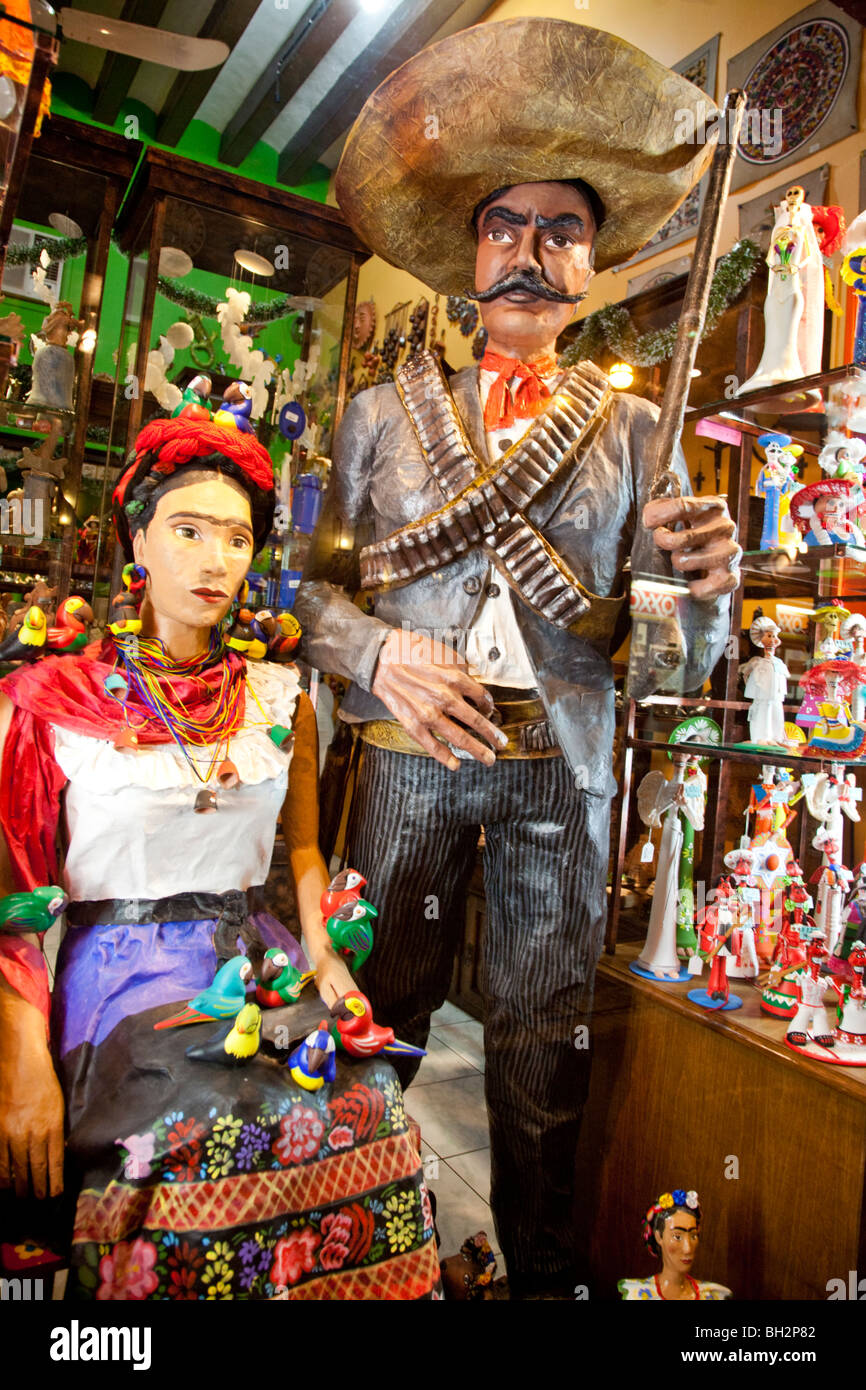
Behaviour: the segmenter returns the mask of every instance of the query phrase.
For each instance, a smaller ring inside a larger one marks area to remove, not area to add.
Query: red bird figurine
[[[357,901],[361,896],[361,891],[368,881],[357,871],[350,868],[341,871],[334,877],[320,899],[320,906],[323,916],[326,920],[335,914],[338,909],[345,904]]]
[[[75,653],[88,643],[89,626],[94,620],[94,615],[90,606],[81,597],[72,596],[63,602],[57,610],[55,626],[48,628],[46,648],[53,653]]]
[[[331,1016],[337,1020],[331,1031],[338,1047],[355,1057],[370,1057],[383,1051],[391,1055],[426,1056],[425,1050],[403,1042],[395,1038],[393,1029],[374,1023],[370,1001],[360,991],[353,991],[339,998],[331,1009]]]

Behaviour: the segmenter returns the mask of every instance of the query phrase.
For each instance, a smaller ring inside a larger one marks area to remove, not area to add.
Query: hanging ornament
[[[452,295],[447,297],[446,306],[446,314],[449,321],[458,325],[463,336],[468,338],[474,332],[478,323],[479,310],[474,303],[462,296]]]
[[[472,343],[472,354],[474,359],[480,361],[484,354],[488,338],[488,332],[483,326],[478,328]]]
[[[411,330],[409,336],[409,350],[413,353],[425,347],[427,327],[429,312],[429,301],[422,297],[414,308],[410,317]]]
[[[204,788],[198,792],[195,800],[194,811],[199,814],[208,814],[218,811],[218,806],[216,793],[212,789]]]
[[[237,769],[234,763],[227,756],[220,765],[217,774],[217,781],[223,790],[229,790],[238,786],[241,780]]]
[[[269,729],[268,736],[277,747],[284,752],[290,752],[293,745],[294,737],[292,730],[280,724],[276,724]]]

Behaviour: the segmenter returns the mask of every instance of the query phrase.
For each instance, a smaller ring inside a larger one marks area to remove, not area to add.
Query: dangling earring
[[[141,629],[140,608],[146,591],[147,572],[144,567],[136,563],[130,563],[122,570],[123,591],[112,599],[111,608],[111,619],[108,624],[109,631],[116,637],[130,637],[138,634]]]

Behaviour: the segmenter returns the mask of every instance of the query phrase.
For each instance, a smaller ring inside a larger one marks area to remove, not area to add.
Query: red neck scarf
[[[491,385],[484,411],[485,430],[489,431],[512,427],[517,419],[534,418],[541,413],[551,393],[541,378],[553,375],[557,369],[556,359],[551,356],[529,364],[486,350],[481,362],[481,369],[497,373],[497,378]],[[507,383],[517,377],[519,384],[513,394]]]

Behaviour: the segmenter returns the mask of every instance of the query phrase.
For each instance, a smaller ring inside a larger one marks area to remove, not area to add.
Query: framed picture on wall
[[[782,23],[728,61],[727,88],[745,88],[748,96],[731,183],[732,190],[739,189],[824,149],[858,130],[856,102],[861,50],[861,25],[829,0],[819,0]]]
[[[706,179],[706,175],[689,194],[679,208],[641,250],[627,262],[614,268],[615,273],[628,269],[650,256],[695,236],[699,224]],[[684,76],[706,93],[711,103],[715,101],[718,60],[719,37],[718,33],[673,66],[672,70]]]

